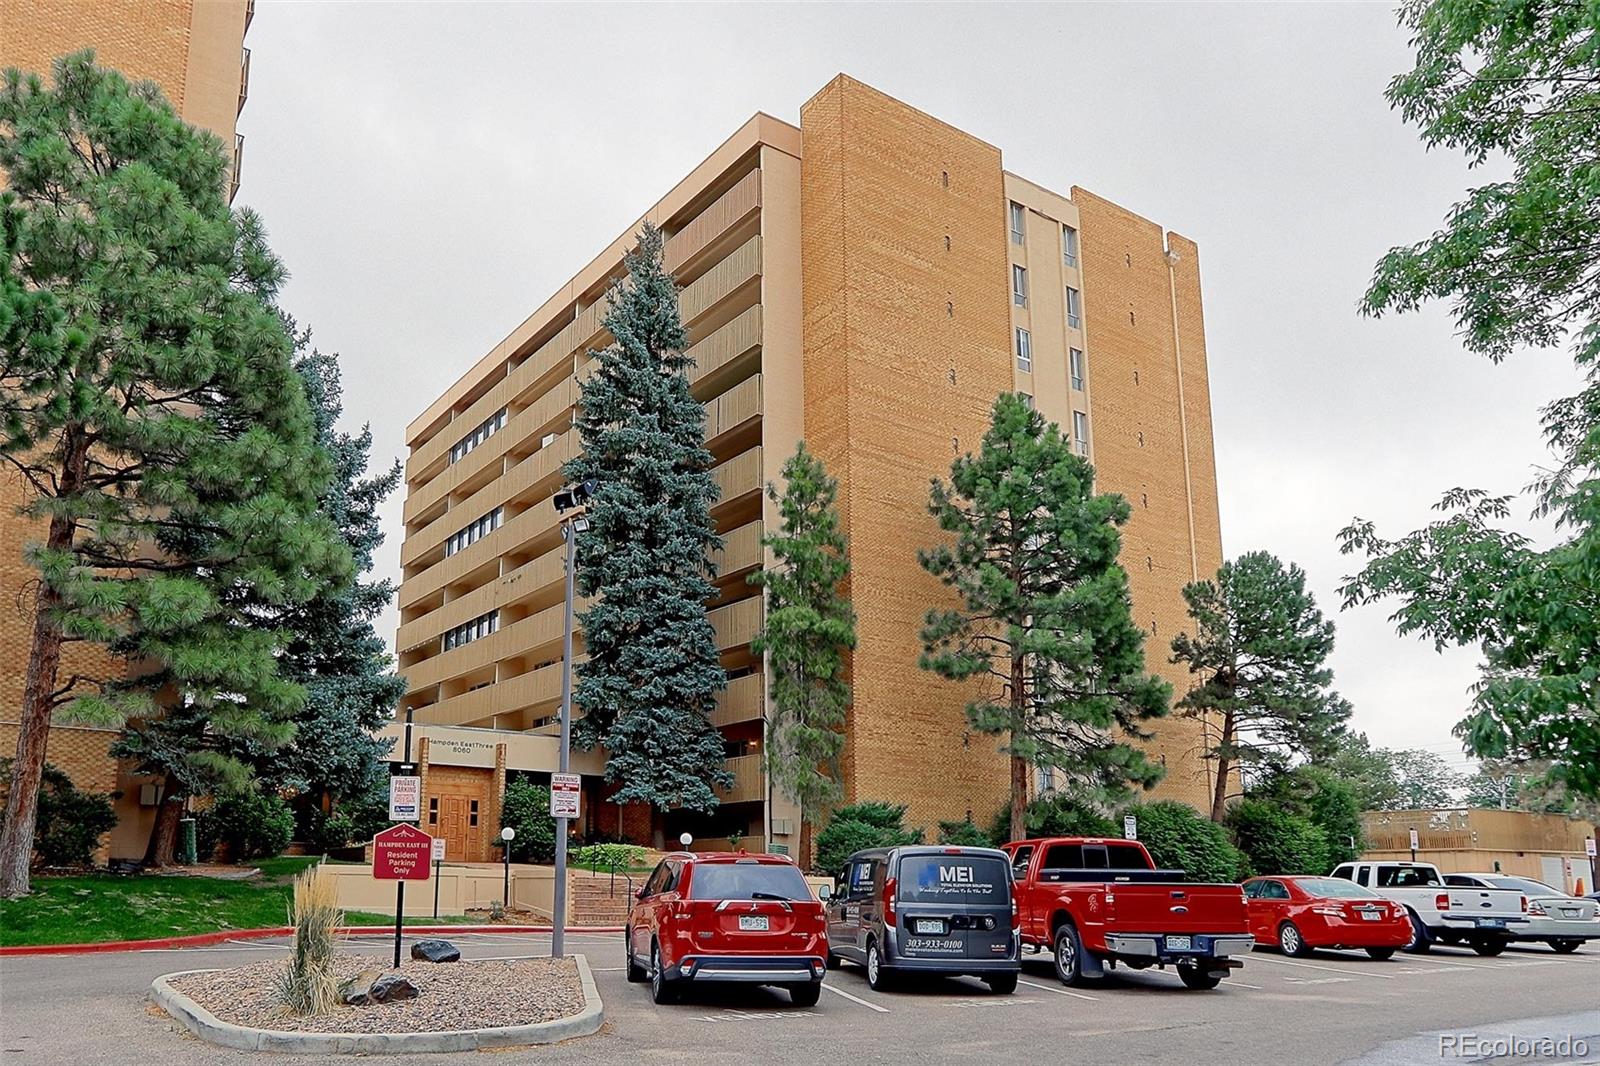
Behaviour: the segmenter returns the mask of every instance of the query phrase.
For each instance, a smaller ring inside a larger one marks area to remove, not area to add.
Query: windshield
[[[909,902],[934,902],[1006,904],[1009,900],[1010,868],[1003,859],[992,856],[957,854],[953,855],[912,855],[901,858],[899,870],[899,896]]]
[[[1307,894],[1317,897],[1362,899],[1379,898],[1375,892],[1347,880],[1335,878],[1299,878],[1296,882]]]
[[[1496,888],[1514,890],[1528,894],[1549,895],[1563,895],[1563,893],[1546,884],[1531,879],[1515,877],[1490,877],[1485,879]]]
[[[772,898],[791,900],[810,900],[811,894],[798,868],[786,863],[730,862],[702,863],[694,864],[689,895],[691,899],[708,900]]]
[[[1397,867],[1379,867],[1377,871],[1377,883],[1379,887],[1394,887],[1398,888],[1440,886],[1441,882],[1436,871],[1430,867],[1395,866]]]

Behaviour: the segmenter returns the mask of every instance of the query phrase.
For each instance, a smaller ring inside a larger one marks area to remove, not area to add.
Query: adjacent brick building
[[[761,493],[803,436],[836,476],[853,567],[848,589],[859,619],[844,767],[848,797],[906,802],[914,826],[970,816],[985,823],[1005,800],[1008,777],[994,739],[967,731],[963,689],[917,668],[919,624],[946,592],[917,565],[916,550],[941,536],[926,511],[929,478],[946,475],[953,456],[977,447],[999,392],[1021,390],[1095,462],[1101,488],[1125,494],[1133,508],[1122,551],[1151,666],[1182,691],[1189,679],[1166,661],[1169,640],[1185,623],[1180,588],[1222,562],[1197,249],[1193,243],[1081,188],[1061,194],[1005,171],[1000,149],[842,75],[803,105],[798,127],[758,113],[643,216],[663,229],[676,278],[721,499],[713,516],[726,542],[711,616],[731,683],[715,714],[737,780],[713,819],[618,810],[594,778],[585,805],[585,832],[658,842],[687,828],[706,842],[736,834],[748,845],[799,850],[799,811],[770,790],[760,767],[767,684],[748,644],[761,625],[761,596],[745,579],[771,560],[759,542],[777,516]],[[609,342],[599,320],[636,222],[410,424],[397,650],[420,735],[454,741],[480,778],[495,772],[479,748],[497,750],[503,768],[548,773],[559,698],[563,546],[551,498],[577,445],[571,410],[593,349]],[[1151,748],[1168,769],[1160,794],[1204,805],[1210,789],[1199,723],[1175,717],[1159,724]],[[484,785],[437,774],[452,756],[432,742],[427,802],[453,803]],[[591,752],[575,768],[593,778],[603,763]]]
[[[233,156],[232,193],[237,191],[244,144],[235,124],[247,98],[250,54],[242,43],[254,10],[254,0],[7,0],[0,4],[0,69],[13,67],[38,73],[48,81],[54,59],[86,47],[95,48],[99,64],[120,70],[128,79],[155,81],[184,119],[219,136]],[[44,540],[45,524],[18,515],[28,498],[23,480],[11,469],[0,470],[0,752],[8,756],[15,751],[25,672],[31,641],[36,573],[22,555],[27,544]],[[111,857],[143,856],[157,797],[155,783],[134,777],[109,754],[116,730],[53,727],[48,750],[49,761],[66,771],[80,788],[121,792],[117,805],[120,821],[107,843]],[[60,675],[111,676],[125,668],[97,646],[69,645],[64,654]]]

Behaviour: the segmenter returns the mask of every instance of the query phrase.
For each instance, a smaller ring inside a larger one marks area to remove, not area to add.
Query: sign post
[[[1137,830],[1137,817],[1132,815],[1124,816],[1123,829],[1124,840],[1138,841]]]
[[[394,967],[399,968],[402,938],[404,885],[407,880],[427,880],[433,838],[409,824],[401,823],[380,832],[373,840],[373,878],[380,880],[393,880],[397,882],[396,910],[394,936]]]
[[[433,862],[435,890],[434,897],[433,917],[436,921],[439,916],[440,882],[440,872],[446,849],[446,840],[442,837],[436,837],[432,839],[431,852]]]

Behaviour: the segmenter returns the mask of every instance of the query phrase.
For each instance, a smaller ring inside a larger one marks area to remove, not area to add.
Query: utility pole
[[[562,519],[562,535],[565,546],[565,584],[559,755],[558,772],[564,775],[569,772],[572,701],[572,673],[576,551],[578,535],[588,529],[588,518],[581,512]],[[563,957],[566,918],[568,861],[568,817],[558,816],[556,820],[555,874],[552,931],[552,957]],[[595,481],[585,481],[556,492],[553,502],[558,514],[583,507],[596,490]]]

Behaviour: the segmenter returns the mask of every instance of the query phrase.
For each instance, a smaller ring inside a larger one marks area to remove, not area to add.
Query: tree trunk
[[[1010,840],[1023,840],[1026,836],[1025,812],[1028,801],[1028,762],[1023,758],[1013,755],[1010,761]],[[1011,667],[1010,696],[1014,745],[1017,733],[1026,731],[1025,661],[1021,655],[1012,655]]]
[[[158,808],[144,860],[146,866],[165,867],[174,863],[177,832],[183,809],[183,797],[174,795],[174,780],[169,774],[163,782],[161,803]]]
[[[1233,761],[1227,752],[1234,740],[1235,726],[1234,713],[1228,710],[1224,715],[1223,729],[1217,759],[1217,774],[1214,784],[1210,817],[1213,822],[1222,823],[1225,817],[1229,775]]]
[[[41,579],[36,598],[34,624],[20,716],[17,749],[0,835],[0,898],[14,898],[30,892],[29,872],[35,835],[38,795],[46,758],[49,729],[62,650],[63,632],[54,615],[62,602],[59,592]],[[69,431],[57,493],[59,499],[76,493],[82,482],[88,449],[82,433]],[[71,551],[77,527],[72,518],[58,515],[51,517],[46,544],[54,552]]]

